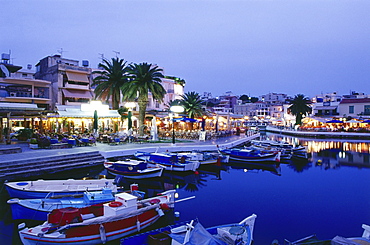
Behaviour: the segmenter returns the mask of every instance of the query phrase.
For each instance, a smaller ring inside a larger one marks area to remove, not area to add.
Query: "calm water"
[[[284,238],[292,241],[315,233],[320,239],[330,239],[337,235],[346,236],[354,236],[362,234],[361,224],[365,223],[370,224],[370,197],[369,193],[370,165],[369,157],[370,141],[342,141],[302,139],[270,134],[264,137],[278,140],[282,139],[294,143],[305,145],[311,155],[309,162],[292,162],[282,163],[278,166],[247,165],[232,163],[220,166],[210,166],[200,169],[199,174],[175,175],[166,173],[162,178],[153,180],[137,181],[140,189],[145,191],[150,195],[169,189],[176,188],[180,198],[196,195],[196,198],[188,201],[177,203],[175,209],[180,212],[180,221],[186,221],[197,217],[204,226],[209,226],[240,221],[253,213],[257,214],[254,233],[255,245],[271,244],[272,240],[278,239],[282,245]],[[1,244],[19,244],[15,223],[11,219],[11,213],[6,203],[7,197],[6,191],[2,188],[1,197],[1,211],[0,238]],[[107,173],[103,170],[96,169],[89,172],[78,173],[74,176],[67,176],[77,178],[88,175],[93,176]],[[123,180],[121,184],[128,188],[130,181]],[[66,178],[66,176],[59,175],[50,178]]]

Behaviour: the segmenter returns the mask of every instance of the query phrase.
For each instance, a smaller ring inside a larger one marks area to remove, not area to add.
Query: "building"
[[[339,104],[339,108],[338,113],[340,116],[347,117],[360,118],[358,117],[366,118],[370,118],[370,98],[356,98],[354,99],[342,99],[340,103]]]
[[[40,60],[36,65],[36,69],[35,78],[50,81],[51,109],[54,110],[57,105],[78,105],[84,103],[88,103],[93,97],[93,92],[91,85],[92,78],[91,77],[92,70],[88,66],[88,61],[83,61],[81,66],[79,66],[79,61],[70,59],[62,58],[61,55],[56,55],[52,56],[48,56]]]
[[[338,95],[337,96],[337,92],[332,92],[334,93],[330,93],[317,95],[313,98],[312,99],[313,102],[312,107],[312,114],[313,116],[322,117],[330,117],[337,116],[339,115],[338,111],[338,107],[341,100],[342,100],[342,96]]]

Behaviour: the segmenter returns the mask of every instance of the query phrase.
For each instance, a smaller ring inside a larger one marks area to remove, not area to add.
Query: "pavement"
[[[203,141],[195,140],[192,141],[188,140],[182,142],[178,142],[174,145],[171,143],[127,143],[116,145],[112,145],[105,143],[98,143],[94,146],[84,146],[61,149],[30,149],[27,142],[19,142],[15,140],[11,142],[11,144],[0,143],[0,149],[7,148],[20,147],[23,151],[20,153],[4,154],[0,155],[0,163],[25,159],[31,159],[47,157],[58,155],[62,155],[95,151],[99,151],[105,158],[117,156],[131,155],[137,151],[146,151],[151,152],[159,150],[162,151],[170,151],[193,150],[197,149],[200,150],[216,150],[217,146],[224,147],[231,147],[252,139],[257,137],[260,135],[258,134],[250,136],[243,135],[237,136],[232,136]]]

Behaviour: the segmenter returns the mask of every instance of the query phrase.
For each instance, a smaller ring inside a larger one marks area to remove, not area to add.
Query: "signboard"
[[[206,139],[206,131],[200,131],[199,134],[199,141],[205,141]]]

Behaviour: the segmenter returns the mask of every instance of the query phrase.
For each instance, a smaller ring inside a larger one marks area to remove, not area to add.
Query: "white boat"
[[[219,152],[214,152],[194,151],[188,151],[190,152],[186,152],[170,153],[171,154],[176,154],[180,157],[184,156],[188,161],[199,161],[200,165],[209,164],[216,164],[227,163],[230,157]]]
[[[40,198],[51,197],[57,195],[82,194],[86,191],[100,191],[104,188],[110,188],[113,192],[117,192],[117,186],[113,183],[115,179],[85,179],[77,180],[73,179],[63,180],[41,180],[31,181],[7,182],[5,185],[10,197],[15,198],[15,197],[23,199],[32,198]]]
[[[21,240],[25,245],[56,244],[81,244],[86,245],[106,243],[126,236],[143,229],[151,225],[158,220],[160,216],[164,215],[164,211],[174,207],[174,198],[175,190],[169,190],[157,196],[139,201],[137,197],[127,193],[120,193],[115,195],[115,201],[107,203],[95,205],[83,208],[74,208],[54,209],[48,216],[48,220],[42,224],[31,228],[27,228],[24,223],[19,225],[19,233]]]
[[[253,232],[255,220],[257,215],[253,214],[242,221],[238,223],[226,224],[205,228],[196,220],[192,220],[184,225],[171,225],[130,237],[126,237],[121,240],[121,245],[133,245],[142,244],[140,245],[152,244],[193,245],[198,245],[200,244],[205,245],[228,244],[251,245],[253,242]]]
[[[124,178],[137,179],[150,178],[159,177],[161,176],[164,169],[163,167],[157,166],[159,167],[154,166],[154,167],[149,166],[149,164],[141,160],[129,159],[124,159],[126,160],[113,162],[111,161],[107,161],[104,163],[104,167],[106,168],[108,172],[114,175],[120,175],[126,177]]]

